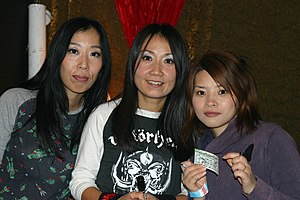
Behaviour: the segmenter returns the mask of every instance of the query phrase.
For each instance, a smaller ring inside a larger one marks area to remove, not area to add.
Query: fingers
[[[251,169],[251,167],[247,161],[245,157],[241,156],[240,153],[232,152],[224,155],[223,157],[229,165],[234,173],[235,177],[240,177],[241,174],[242,176],[244,172],[248,172],[249,174],[249,170],[246,168]]]
[[[239,153],[235,152],[230,152],[232,153],[228,153],[223,156],[223,159],[227,161],[226,162],[230,165],[228,166],[232,166],[231,167],[235,164],[241,162],[245,164],[247,166],[249,166],[249,164],[246,158]]]
[[[234,160],[233,160],[231,168],[233,172],[237,171],[240,170],[238,171],[243,171],[247,170],[247,167],[250,168],[250,165],[247,163],[240,161],[235,162]]]
[[[183,174],[182,178],[183,184],[187,187],[189,191],[198,191],[203,185],[206,181],[206,169],[203,165],[199,164],[185,163],[184,161],[182,164]]]
[[[146,199],[149,200],[157,200],[156,196],[153,195],[149,193],[146,194]]]
[[[194,164],[192,162],[188,160],[189,161],[185,161],[181,163],[181,168],[183,172],[185,168]]]
[[[232,170],[234,176],[239,182],[242,185],[243,191],[245,194],[249,194],[254,188],[256,184],[256,181],[252,171],[251,166],[245,157],[236,152],[232,152],[224,155],[223,158],[228,163]]]
[[[240,154],[241,153],[232,152],[230,153],[228,153],[223,156],[223,159],[226,160],[230,167],[232,167],[233,163],[233,159],[235,159],[236,160],[238,156],[239,158]]]
[[[186,165],[182,165],[183,173],[184,177],[188,179],[194,178],[199,179],[204,176],[205,176],[206,172],[206,168],[203,165],[199,164],[193,164],[188,166]]]

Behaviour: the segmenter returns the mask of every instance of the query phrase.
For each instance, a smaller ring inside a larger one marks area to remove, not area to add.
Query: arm
[[[272,133],[266,145],[265,158],[266,166],[269,172],[269,180],[263,180],[259,177],[256,177],[257,183],[252,193],[251,193],[246,197],[250,200],[260,200],[264,199],[277,200],[300,200],[300,191],[299,187],[300,183],[300,157],[294,140],[286,131],[279,127],[277,127]]]
[[[98,199],[101,193],[97,187],[95,183],[100,164],[104,149],[103,140],[102,130],[106,121],[100,116],[100,110],[96,109],[90,116],[85,126],[82,134],[78,152],[76,160],[75,167],[72,173],[72,178],[70,182],[70,187],[71,193],[75,199]]]
[[[2,96],[0,98],[0,137],[0,162],[2,161],[3,155],[6,148],[6,145],[10,139],[12,130],[11,121],[9,118],[9,113],[8,109],[7,104],[8,103],[6,97]]]
[[[231,167],[234,177],[236,177],[242,186],[243,191],[249,200],[262,200],[266,199],[275,200],[293,200],[300,199],[300,192],[299,188],[300,180],[300,157],[293,139],[285,131],[280,128],[276,128],[264,142],[266,142],[265,146],[260,149],[264,155],[264,160],[260,161],[265,168],[267,173],[265,177],[257,177],[252,171],[251,166],[244,157],[239,155],[239,153],[228,153],[223,157]]]
[[[91,200],[93,199],[98,200],[101,194],[100,190],[94,187],[90,187],[90,188],[85,189],[82,194],[82,198],[80,199],[85,200]]]
[[[12,133],[15,121],[19,106],[24,102],[26,97],[26,93],[22,92],[24,90],[20,90],[17,88],[13,89],[11,89],[5,92],[0,98],[0,161],[1,163],[6,147],[6,146],[11,137],[11,133]]]

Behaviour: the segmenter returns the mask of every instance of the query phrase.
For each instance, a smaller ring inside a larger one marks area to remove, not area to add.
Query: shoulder
[[[295,141],[293,137],[284,129],[279,125],[273,122],[261,121],[260,120],[260,124],[257,127],[257,128],[254,132],[255,137],[261,138],[262,141],[267,141],[277,143],[278,145],[280,144],[284,145],[291,144],[295,144]]]
[[[119,99],[117,100],[113,100],[100,104],[93,112],[93,114],[100,114],[100,113],[104,115],[110,114],[115,108],[119,103],[120,101]]]
[[[36,98],[37,92],[38,91],[23,89],[25,88],[12,88],[3,93],[0,98],[0,103],[1,107],[19,107],[25,102],[31,99]]]
[[[93,135],[93,137],[97,137],[102,134],[104,128],[108,122],[110,116],[114,109],[118,104],[118,102],[114,101],[110,101],[99,105],[89,116],[84,128],[83,133],[81,138],[84,138],[88,136],[89,135]]]
[[[94,111],[90,114],[88,122],[89,121],[106,121],[111,114],[113,110],[114,110],[119,103],[120,102],[119,99],[117,100],[112,100],[108,102],[100,104],[98,107],[96,107]]]
[[[261,121],[260,121],[259,125],[257,127],[257,131],[261,134],[263,134],[272,135],[276,133],[279,134],[288,134],[286,130],[285,130],[279,125],[273,122]]]
[[[32,98],[35,98],[37,94],[37,91],[33,90],[30,90],[22,88],[13,88],[4,92],[1,96],[1,100],[5,99],[14,100],[14,101],[19,100],[23,100],[25,101]]]
[[[27,102],[32,99],[36,97],[37,92],[20,88],[14,88],[8,90],[1,95],[0,100],[0,113],[1,131],[2,137],[5,133],[7,135],[6,139],[10,137],[10,133],[12,132],[16,119],[17,114],[18,116],[18,110],[23,106],[27,106]],[[27,107],[30,109],[33,107]],[[30,106],[33,104],[29,105]]]

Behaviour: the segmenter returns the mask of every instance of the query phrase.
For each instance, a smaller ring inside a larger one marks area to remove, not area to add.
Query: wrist
[[[208,191],[208,185],[206,182],[198,191],[194,192],[189,191],[189,196],[192,198],[201,198],[205,197],[208,193],[209,189]]]

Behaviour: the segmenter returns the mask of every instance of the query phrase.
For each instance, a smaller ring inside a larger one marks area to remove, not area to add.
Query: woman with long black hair
[[[174,27],[164,24],[150,24],[143,28],[136,37],[131,47],[128,58],[123,92],[120,98],[101,105],[92,113],[84,129],[75,166],[70,184],[72,195],[77,199],[160,199],[169,200],[178,198],[187,199],[186,195],[182,194],[180,161],[187,159],[193,151],[193,140],[182,136],[181,130],[185,120],[187,103],[184,94],[184,87],[188,73],[189,61],[186,45],[183,39]]]
[[[3,94],[0,99],[0,158],[2,162],[0,166],[0,199],[68,199],[70,193],[68,188],[83,127],[89,115],[99,104],[106,102],[111,72],[111,60],[108,40],[105,32],[101,24],[95,20],[82,17],[78,17],[66,21],[59,29],[54,37],[43,65],[37,75],[25,83],[22,87],[10,89]]]

